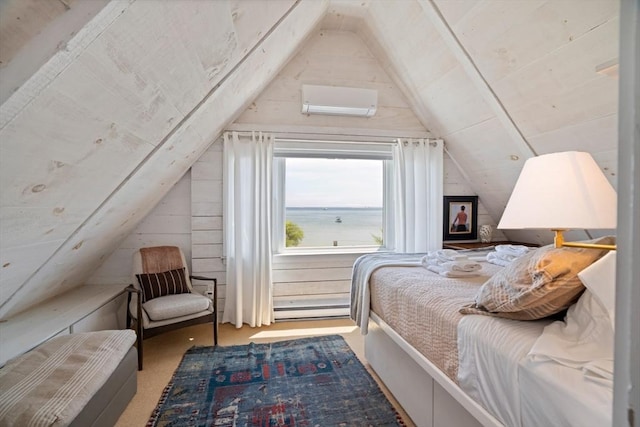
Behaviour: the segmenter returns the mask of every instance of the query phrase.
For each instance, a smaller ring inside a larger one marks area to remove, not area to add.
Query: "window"
[[[387,144],[276,140],[274,155],[274,243],[276,252],[308,252],[370,250],[386,248],[385,243],[391,240],[391,213],[387,211],[391,165],[391,146]]]

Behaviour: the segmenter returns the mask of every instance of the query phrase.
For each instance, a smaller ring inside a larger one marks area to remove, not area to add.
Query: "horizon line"
[[[381,209],[384,207],[382,206],[286,206],[285,208],[289,209],[290,208],[298,209],[303,208],[318,208],[325,209],[325,208],[329,209],[329,208],[333,209],[337,208],[344,209]]]

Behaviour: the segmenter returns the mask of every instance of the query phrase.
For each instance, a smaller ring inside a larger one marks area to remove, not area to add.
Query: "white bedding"
[[[541,357],[541,353],[553,355],[567,349],[565,344],[547,338],[553,320],[518,321],[494,317],[474,315],[461,315],[456,307],[464,307],[463,300],[471,300],[486,277],[480,277],[462,280],[438,277],[423,268],[406,268],[415,262],[414,254],[403,254],[404,258],[382,257],[374,259],[362,269],[366,274],[357,274],[354,267],[354,285],[352,289],[352,317],[358,322],[368,317],[369,307],[397,333],[419,352],[458,384],[463,391],[506,427],[603,426],[610,425],[612,408],[612,386],[601,381],[597,382],[584,375],[585,366],[574,366]],[[501,267],[489,264],[483,267],[482,272],[489,276]],[[595,370],[603,365],[590,362],[586,364]],[[569,312],[569,320],[580,304],[576,304]],[[589,305],[581,304],[586,306],[585,313],[594,314]],[[400,265],[405,267],[390,267],[384,263]],[[606,345],[605,340],[598,339],[599,344]],[[450,355],[441,358],[441,353]]]
[[[467,394],[479,403],[506,426],[521,426],[520,401],[518,378],[519,363],[526,355],[549,321],[536,321],[526,322],[475,315],[468,315],[463,317],[458,326],[458,342],[459,360],[458,383]]]
[[[540,426],[559,427],[596,427],[611,426],[612,420],[612,402],[613,396],[612,387],[586,379],[581,370],[564,366],[553,361],[537,362],[526,360],[520,364],[520,394],[528,398],[521,399],[522,425],[526,427]]]
[[[552,361],[532,361],[526,356],[550,320],[530,321],[526,322],[472,315],[464,316],[458,327],[458,342],[459,360],[458,383],[467,394],[508,427],[590,427],[611,426],[612,396],[612,387],[588,380],[580,369],[568,367]]]

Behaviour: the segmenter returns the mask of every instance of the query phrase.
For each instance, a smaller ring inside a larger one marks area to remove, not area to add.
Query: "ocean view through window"
[[[330,207],[321,208],[315,207],[286,207],[286,220],[298,225],[304,231],[304,236],[297,247],[353,246],[381,246],[383,230],[382,225],[383,211],[382,207],[376,208]]]
[[[311,248],[373,246],[381,246],[384,240],[383,219],[383,195],[384,191],[383,174],[383,160],[371,159],[287,158],[285,166],[285,216],[287,237],[286,248]],[[297,232],[297,238],[290,237]]]

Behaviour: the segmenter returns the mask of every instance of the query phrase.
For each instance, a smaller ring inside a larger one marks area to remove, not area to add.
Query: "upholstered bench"
[[[109,330],[72,334],[53,338],[30,351],[9,361],[0,370],[0,426],[113,426],[137,390],[137,352],[133,345],[137,339],[133,330]]]

